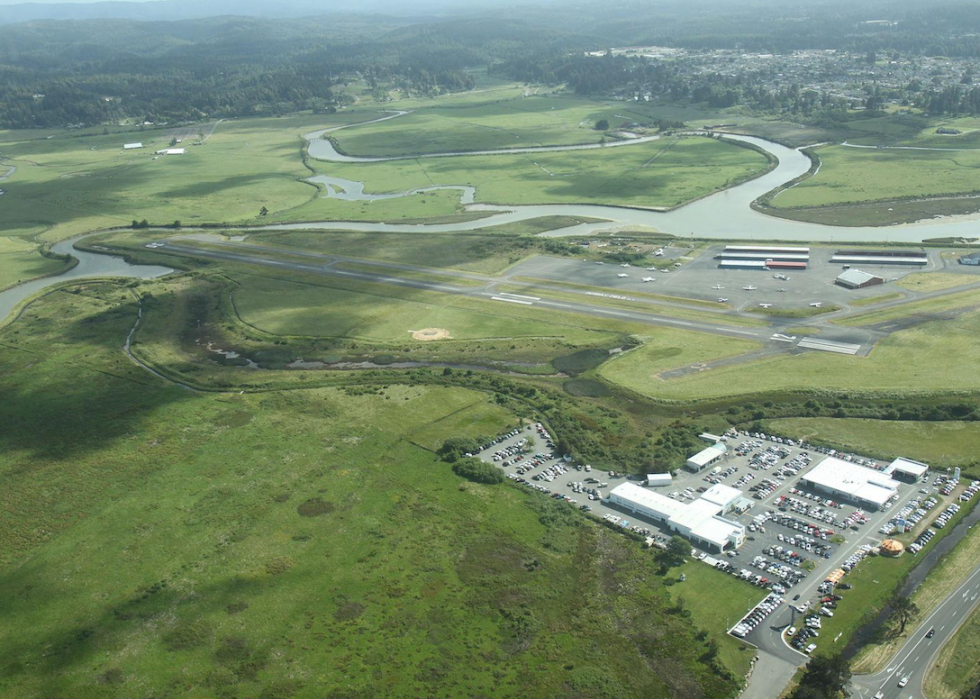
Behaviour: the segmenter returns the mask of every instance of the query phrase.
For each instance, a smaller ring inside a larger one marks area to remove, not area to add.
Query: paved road
[[[854,676],[852,696],[862,699],[871,699],[880,691],[885,699],[924,699],[923,683],[926,673],[935,663],[941,650],[980,602],[980,564],[969,577],[924,620],[883,670],[875,674]],[[902,689],[897,685],[903,677],[909,677],[908,685]],[[936,631],[931,639],[927,637],[930,630]]]

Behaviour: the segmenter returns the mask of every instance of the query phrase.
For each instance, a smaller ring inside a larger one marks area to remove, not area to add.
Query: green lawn
[[[824,206],[903,198],[914,198],[953,194],[977,194],[980,190],[977,177],[980,172],[980,152],[947,152],[857,149],[840,146],[828,146],[817,151],[822,163],[818,173],[797,185],[778,194],[771,202],[771,207],[782,208]]]
[[[564,203],[613,204],[647,207],[673,207],[762,172],[768,165],[766,158],[757,152],[717,140],[700,137],[670,138],[643,144],[595,150],[422,159],[375,163],[325,163],[310,161],[319,171],[349,180],[365,182],[368,193],[396,193],[437,185],[467,185],[476,187],[476,202],[514,204]],[[320,200],[308,207],[309,211],[373,209],[392,202],[404,202],[402,198],[369,203]],[[424,195],[414,195],[412,205],[414,213],[422,205],[413,201]]]
[[[448,436],[502,430],[514,420],[471,390],[395,385],[357,390],[328,388],[274,392],[196,393],[168,385],[130,362],[118,349],[137,314],[130,292],[123,285],[91,283],[41,300],[1,334],[0,375],[4,398],[0,403],[0,532],[1,694],[7,699],[62,696],[80,699],[171,697],[491,696],[505,698],[728,696],[737,688],[726,672],[703,660],[717,627],[702,641],[661,582],[649,553],[617,532],[586,522],[562,505],[509,485],[490,487],[463,482],[429,452],[412,444],[419,434],[429,446]]]
[[[747,342],[696,335],[685,342],[668,343],[666,347],[650,346],[612,361],[602,371],[607,378],[651,397],[675,400],[690,400],[784,391],[813,390],[845,391],[854,394],[920,395],[948,391],[964,392],[980,390],[980,376],[971,368],[976,366],[976,338],[980,330],[980,313],[973,311],[954,319],[931,322],[895,332],[876,346],[870,356],[864,358],[813,351],[794,355],[783,355],[732,366],[720,367],[667,380],[658,378],[658,372],[715,357],[739,354],[746,351]],[[712,347],[712,353],[705,352],[705,346]]]
[[[977,447],[980,443],[980,423],[951,421],[943,422],[894,421],[850,418],[789,418],[772,420],[767,423],[772,433],[833,445],[842,450],[880,455],[883,459],[904,456],[923,461],[937,467],[970,465],[977,460]]]
[[[909,290],[927,292],[945,290],[965,285],[980,283],[980,274],[934,273],[913,273],[898,280],[895,285]]]

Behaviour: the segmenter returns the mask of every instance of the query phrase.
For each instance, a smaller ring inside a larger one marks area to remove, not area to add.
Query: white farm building
[[[827,457],[802,477],[801,482],[819,492],[834,498],[855,503],[868,509],[877,510],[897,494],[899,483],[885,473],[833,457]]]
[[[693,472],[698,472],[720,460],[727,454],[727,446],[723,443],[719,442],[710,446],[688,458],[686,462],[686,467]]]
[[[713,486],[699,498],[690,503],[681,502],[643,488],[632,483],[623,483],[609,493],[609,502],[650,520],[664,525],[700,547],[715,551],[738,548],[744,543],[746,530],[744,525],[721,516],[730,511],[742,497],[742,492],[722,484]]]

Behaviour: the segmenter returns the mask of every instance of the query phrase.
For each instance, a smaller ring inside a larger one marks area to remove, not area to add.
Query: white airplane
[[[769,303],[760,303],[759,305],[761,308],[766,309],[771,308],[773,304]]]
[[[601,265],[605,264],[604,263],[603,261],[598,261],[594,264]]]
[[[778,293],[782,293],[786,292],[786,289],[784,288],[780,288],[776,290]]]
[[[664,249],[662,248],[660,249],[659,249],[655,252],[655,256],[663,256],[664,254]]]
[[[621,267],[628,268],[630,267],[630,264],[628,263],[624,263],[620,265]]]
[[[750,285],[748,285],[743,287],[743,290],[750,291],[758,290],[757,289],[758,287]]]
[[[655,280],[655,278],[651,277],[643,277],[642,280],[644,282],[654,282]]]
[[[621,273],[617,275],[619,278],[626,278],[630,275],[623,273]]]
[[[819,308],[822,306],[822,302],[812,302],[814,303],[810,303],[810,306],[815,308]]]
[[[648,266],[647,271],[657,271],[657,268],[655,267],[649,267]]]
[[[774,274],[774,278],[778,280],[782,280],[787,281],[790,279],[784,274],[776,273],[778,274]]]
[[[724,287],[718,284],[717,284],[713,286],[712,289],[717,290],[725,289],[724,288]]]
[[[718,298],[718,300],[719,303],[727,303],[729,300],[730,299],[723,297]]]

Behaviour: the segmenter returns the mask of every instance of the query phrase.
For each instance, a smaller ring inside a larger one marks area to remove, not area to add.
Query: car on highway
[[[910,678],[910,676],[905,676],[900,679],[898,686],[901,688],[905,687],[908,683]]]
[[[932,638],[935,634],[935,628],[931,628],[926,634],[926,638]]]

